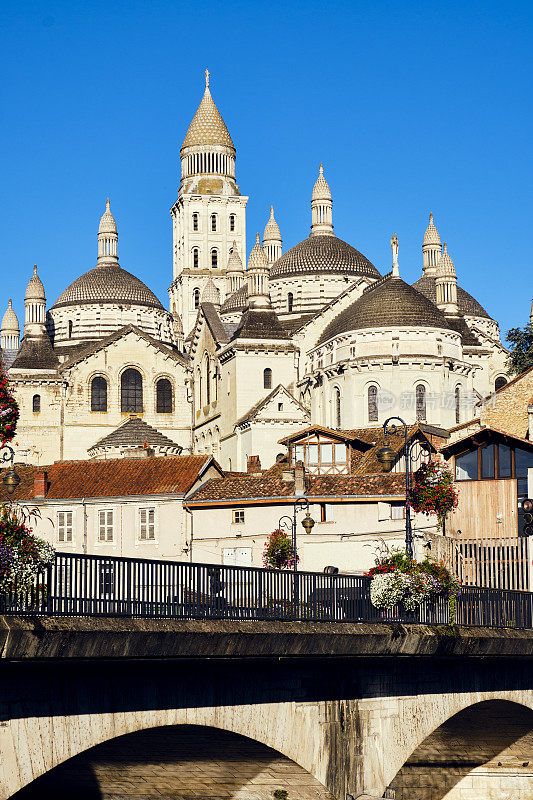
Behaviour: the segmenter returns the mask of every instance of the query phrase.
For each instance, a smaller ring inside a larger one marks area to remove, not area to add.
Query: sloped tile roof
[[[44,335],[35,339],[24,337],[17,355],[10,368],[14,371],[20,369],[31,369],[52,371],[56,371],[59,366],[59,361],[53,350],[48,335]]]
[[[266,397],[258,402],[248,410],[248,412],[237,421],[236,426],[240,425],[257,417],[259,413],[272,399],[278,392],[282,392],[306,417],[309,417],[309,413],[301,403],[289,393],[287,389],[282,384],[278,384]]]
[[[34,500],[34,476],[36,472],[46,472],[48,481],[47,499],[71,499],[87,497],[108,497],[177,494],[187,494],[209,461],[218,466],[208,455],[170,457],[135,459],[113,459],[102,461],[60,461],[48,466],[14,465],[21,482],[13,495],[9,496],[0,480],[0,501],[5,502],[11,500]]]
[[[283,329],[276,314],[272,309],[262,310],[247,309],[242,316],[238,326],[233,335],[232,340],[239,339],[281,339],[286,340],[290,339],[290,335]]]
[[[138,417],[130,417],[113,431],[101,439],[88,450],[100,448],[117,447],[123,446],[126,447],[142,447],[146,443],[151,447],[169,447],[182,449],[181,446],[148,424]]]

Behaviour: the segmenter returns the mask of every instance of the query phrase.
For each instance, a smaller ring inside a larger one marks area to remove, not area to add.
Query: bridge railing
[[[399,607],[385,610],[375,609],[370,600],[370,578],[354,575],[326,575],[322,573],[282,571],[256,568],[129,558],[57,553],[54,562],[28,587],[14,587],[0,594],[0,613],[81,616],[123,616],[153,618],[210,618],[250,620],[286,619],[347,622],[397,622],[435,624],[455,623],[462,625],[532,628],[533,596],[530,592],[464,587],[457,599],[455,619],[451,619],[448,600],[442,597],[422,604],[415,613]]]

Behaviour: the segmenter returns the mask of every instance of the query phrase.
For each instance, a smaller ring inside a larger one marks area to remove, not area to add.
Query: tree
[[[507,341],[512,345],[509,356],[507,360],[507,371],[510,376],[519,375],[529,368],[533,366],[533,325],[529,324],[521,328],[519,327],[510,329],[507,333]]]

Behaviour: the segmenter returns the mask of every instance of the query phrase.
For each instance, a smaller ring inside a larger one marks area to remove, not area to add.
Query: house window
[[[199,229],[199,215],[197,212],[193,212],[192,219],[193,231],[197,232]]]
[[[400,502],[392,502],[390,505],[390,520],[399,520],[405,518],[405,504]]]
[[[156,413],[172,413],[172,386],[170,380],[163,378],[158,380],[156,386]]]
[[[424,385],[418,384],[415,389],[416,403],[416,417],[417,421],[426,421],[426,389]]]
[[[217,216],[216,214],[212,214],[211,217],[211,230],[212,232],[216,232],[217,230]]]
[[[477,448],[475,450],[456,457],[455,462],[456,480],[477,480],[478,476],[478,453]]]
[[[155,508],[143,508],[139,509],[139,540],[144,541],[155,540]]]
[[[222,564],[229,566],[252,566],[252,547],[242,547],[240,548],[223,548],[222,553]]]
[[[235,230],[235,223],[236,219],[234,214],[231,214],[229,218],[229,224],[230,232],[234,232]]]
[[[198,309],[200,304],[200,290],[196,287],[193,291],[193,305],[194,309]]]
[[[378,389],[376,386],[370,386],[368,389],[368,421],[371,422],[378,421],[378,407],[377,403]]]
[[[460,424],[460,388],[458,385],[455,389],[455,420],[456,424]]]
[[[244,509],[232,509],[232,524],[243,524],[245,520],[245,513]]]
[[[267,389],[271,389],[272,387],[272,371],[270,368],[266,368],[263,373],[264,379],[264,388]]]
[[[329,522],[334,521],[334,512],[335,506],[331,504],[325,503],[320,503],[320,522]]]
[[[506,377],[500,376],[496,378],[495,383],[495,391],[496,391],[504,387],[507,383]]]
[[[63,543],[72,542],[73,536],[73,511],[57,511],[57,522],[58,542]]]
[[[107,382],[103,376],[95,376],[91,382],[91,412],[107,412]]]
[[[481,460],[482,478],[495,478],[495,466],[494,445],[491,444],[481,449]]]
[[[508,445],[498,444],[498,457],[499,477],[502,478],[507,477],[511,477],[511,449]]]
[[[523,477],[527,478],[528,474],[528,468],[533,467],[533,453],[520,448],[515,448],[515,477]]]
[[[199,248],[194,247],[192,251],[193,259],[193,267],[198,268],[199,266]]]
[[[121,377],[121,413],[141,413],[143,409],[142,384],[142,377],[138,370],[131,368],[125,370]]]
[[[293,293],[289,292],[287,296],[287,307],[290,313],[293,309],[293,302],[294,298],[293,297]]]
[[[32,402],[32,409],[34,413],[39,413],[41,409],[41,398],[39,394],[35,394],[33,397]]]
[[[100,596],[108,597],[114,595],[115,579],[115,571],[113,563],[105,563],[99,565],[99,592]]]
[[[113,542],[113,510],[102,510],[98,512],[98,538],[99,542]]]
[[[339,388],[335,388],[334,393],[334,414],[335,424],[337,428],[341,428],[341,393]]]
[[[214,248],[211,252],[211,267],[213,268],[217,268],[218,266],[218,251]]]
[[[72,320],[69,320],[68,323],[68,337],[69,339],[72,338],[73,332],[73,324]]]

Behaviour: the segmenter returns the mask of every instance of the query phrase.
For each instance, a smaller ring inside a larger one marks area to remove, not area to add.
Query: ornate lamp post
[[[298,606],[299,600],[299,587],[297,577],[297,515],[300,510],[305,510],[306,515],[301,523],[306,533],[310,533],[316,522],[311,518],[309,508],[309,503],[306,497],[300,497],[295,500],[293,507],[293,513],[292,517],[285,515],[279,519],[278,526],[280,529],[284,528],[291,531],[293,555],[294,591],[294,599],[295,611]]]
[[[10,464],[3,477],[3,483],[6,487],[6,489],[9,494],[13,494],[13,493],[20,482],[20,476],[15,472],[14,465],[14,458],[15,454],[13,449],[9,444],[5,444],[0,449],[0,461],[5,462]]]
[[[385,442],[383,447],[378,451],[377,456],[378,461],[382,464],[384,472],[390,472],[392,468],[395,458],[395,454],[387,440],[388,435],[394,435],[398,430],[398,425],[390,423],[398,422],[403,427],[405,446],[404,444],[405,460],[405,492],[406,496],[405,517],[405,547],[408,558],[412,560],[414,557],[413,538],[410,511],[409,500],[411,459],[411,455],[407,432],[407,424],[402,418],[394,416],[389,418],[384,422],[383,427],[385,435]]]

